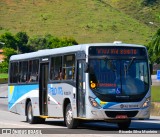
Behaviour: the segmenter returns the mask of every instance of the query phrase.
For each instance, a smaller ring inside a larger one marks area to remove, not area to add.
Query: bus
[[[39,51],[11,56],[9,66],[8,106],[9,111],[22,115],[25,115],[27,122],[31,124],[36,123],[44,123],[46,118],[60,118],[64,119],[64,122],[68,128],[77,128],[79,123],[85,121],[103,121],[116,123],[118,128],[127,129],[130,125],[132,120],[139,119],[149,119],[150,115],[151,97],[151,84],[148,54],[145,46],[132,44],[126,44],[118,42],[112,43],[96,43],[76,45],[60,48],[39,50]]]

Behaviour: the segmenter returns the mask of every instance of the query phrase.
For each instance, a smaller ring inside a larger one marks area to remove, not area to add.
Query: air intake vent
[[[105,111],[105,113],[107,116],[108,117],[114,118],[118,115],[127,115],[127,117],[135,117],[137,115],[138,111]]]

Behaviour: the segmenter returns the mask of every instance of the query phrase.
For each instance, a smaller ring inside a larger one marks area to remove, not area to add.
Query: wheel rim
[[[73,120],[72,110],[71,109],[67,111],[66,118],[68,124],[71,124],[72,118]]]
[[[32,110],[31,106],[29,106],[28,111],[28,120],[31,120],[32,118]]]

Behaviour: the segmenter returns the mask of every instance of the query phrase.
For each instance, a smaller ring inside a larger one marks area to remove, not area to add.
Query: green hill
[[[153,17],[151,21],[154,22],[158,22],[157,16],[160,15],[159,9],[157,9],[158,3],[154,6],[149,6],[149,9],[154,9],[151,16],[147,9],[146,13],[144,8],[143,10],[144,12],[142,15],[140,11],[141,6],[138,2],[138,0],[127,0],[129,1],[121,0],[41,0],[40,2],[35,0],[0,0],[0,35],[7,31],[14,33],[21,31],[25,31],[30,36],[40,35],[51,34],[58,37],[73,37],[79,43],[104,42],[112,42],[116,40],[120,40],[126,43],[133,43],[144,44],[148,42],[157,29],[156,27],[148,23],[150,18],[150,16]]]
[[[153,27],[158,26],[160,27],[160,0],[126,0],[102,0],[106,3],[112,6],[112,7],[117,9],[124,13],[129,15],[137,20],[138,20],[143,23],[149,26],[150,26],[149,22],[154,22],[155,24],[155,26],[151,26]]]

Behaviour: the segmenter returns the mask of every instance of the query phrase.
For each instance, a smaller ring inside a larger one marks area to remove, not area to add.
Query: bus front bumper
[[[126,109],[122,110],[118,109],[112,110],[114,109],[93,109],[89,111],[87,111],[86,116],[87,119],[99,120],[114,119],[149,119],[150,117],[150,107],[145,107],[147,108],[141,108],[132,110],[130,109]]]

